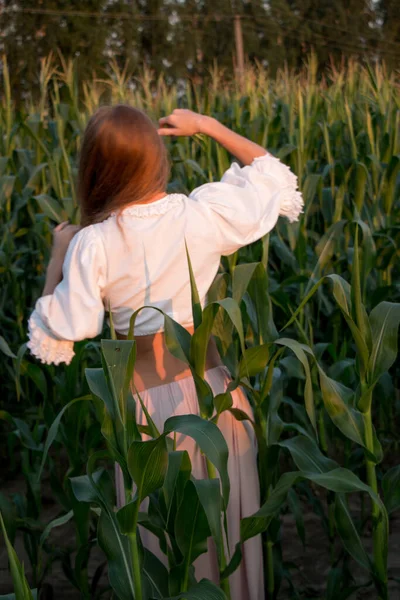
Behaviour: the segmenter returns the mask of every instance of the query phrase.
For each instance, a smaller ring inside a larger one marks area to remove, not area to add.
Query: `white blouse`
[[[274,227],[279,215],[286,216],[290,222],[297,221],[303,206],[302,194],[297,190],[297,178],[288,167],[272,156],[268,154],[254,160],[250,166],[241,167],[234,162],[219,182],[207,183],[197,188],[188,196],[181,194],[170,194],[152,203],[129,205],[118,216],[114,214],[104,221],[84,228],[70,242],[63,266],[63,278],[52,294],[40,297],[29,320],[29,347],[32,353],[44,363],[69,363],[74,355],[73,342],[96,336],[101,333],[105,311],[110,307],[116,332],[128,334],[131,313],[143,306],[156,307],[184,326],[192,326],[191,292],[185,245],[186,241],[202,305],[206,304],[206,295],[218,270],[221,255],[230,255],[238,249],[259,239]],[[156,310],[145,308],[137,316],[134,335],[145,335],[163,331],[164,316]]]

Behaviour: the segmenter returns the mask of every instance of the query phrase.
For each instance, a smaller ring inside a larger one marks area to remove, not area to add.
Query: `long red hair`
[[[78,193],[81,209],[81,225],[85,226],[105,220],[112,212],[117,212],[127,205],[137,202],[144,203],[156,194],[165,191],[169,175],[169,162],[165,146],[155,126],[146,114],[139,110],[125,105],[118,105],[99,108],[89,121],[84,134],[80,155],[78,179]]]

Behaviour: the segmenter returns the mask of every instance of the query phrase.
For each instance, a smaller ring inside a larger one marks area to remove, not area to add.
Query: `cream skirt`
[[[229,449],[228,471],[231,485],[230,499],[227,511],[229,546],[231,555],[240,536],[240,519],[255,513],[259,508],[259,487],[256,460],[257,445],[252,427],[247,421],[238,421],[228,412],[223,412],[219,418],[218,425],[223,434]],[[193,380],[189,377],[140,392],[141,398],[159,430],[163,429],[164,422],[171,416],[189,414],[199,414],[197,396]],[[261,538],[258,536],[245,542],[243,546],[243,557],[240,566],[229,579],[232,600],[264,600],[264,591]],[[192,475],[199,479],[208,477],[205,460],[192,438],[178,434],[176,441],[176,450],[188,450],[192,465]],[[196,577],[199,582],[204,577],[218,583],[218,567],[212,538],[209,538],[209,551],[198,558],[194,563]],[[205,378],[212,388],[214,395],[224,392],[231,379],[227,369],[222,366],[206,371]],[[160,550],[157,538],[150,532],[141,527],[141,537],[144,545],[155,554],[166,564],[166,557]],[[248,401],[242,390],[238,388],[232,393],[233,405],[251,415],[251,409]],[[125,498],[122,473],[117,463],[116,468],[117,501],[119,507],[123,506]],[[137,421],[145,425],[146,420],[139,402],[137,402]]]

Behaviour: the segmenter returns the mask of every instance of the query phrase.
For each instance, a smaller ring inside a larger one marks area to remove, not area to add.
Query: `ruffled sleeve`
[[[104,316],[103,293],[105,282],[106,259],[102,240],[95,232],[94,225],[82,230],[74,237],[69,246],[63,265],[63,279],[55,289],[53,294],[41,297],[37,302],[28,322],[29,337],[28,346],[32,354],[46,364],[70,363],[74,355],[73,344],[77,341],[97,336],[102,330]]]
[[[210,216],[217,230],[216,232],[222,255],[229,255],[238,249],[259,239],[270,231],[275,225],[279,216],[284,216],[291,222],[297,221],[303,209],[303,199],[297,184],[297,176],[285,165],[279,159],[267,154],[254,160],[252,164],[241,168],[237,163],[233,163],[223,176],[220,182],[214,182],[202,185],[194,190],[189,197],[208,207],[210,211]]]

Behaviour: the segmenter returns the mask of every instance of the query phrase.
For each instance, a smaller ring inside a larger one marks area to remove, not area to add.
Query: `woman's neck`
[[[167,195],[168,194],[164,191],[160,191],[151,196],[147,199],[143,201],[136,201],[132,203],[127,205],[124,207],[137,205],[148,204],[154,202],[161,199]]]

